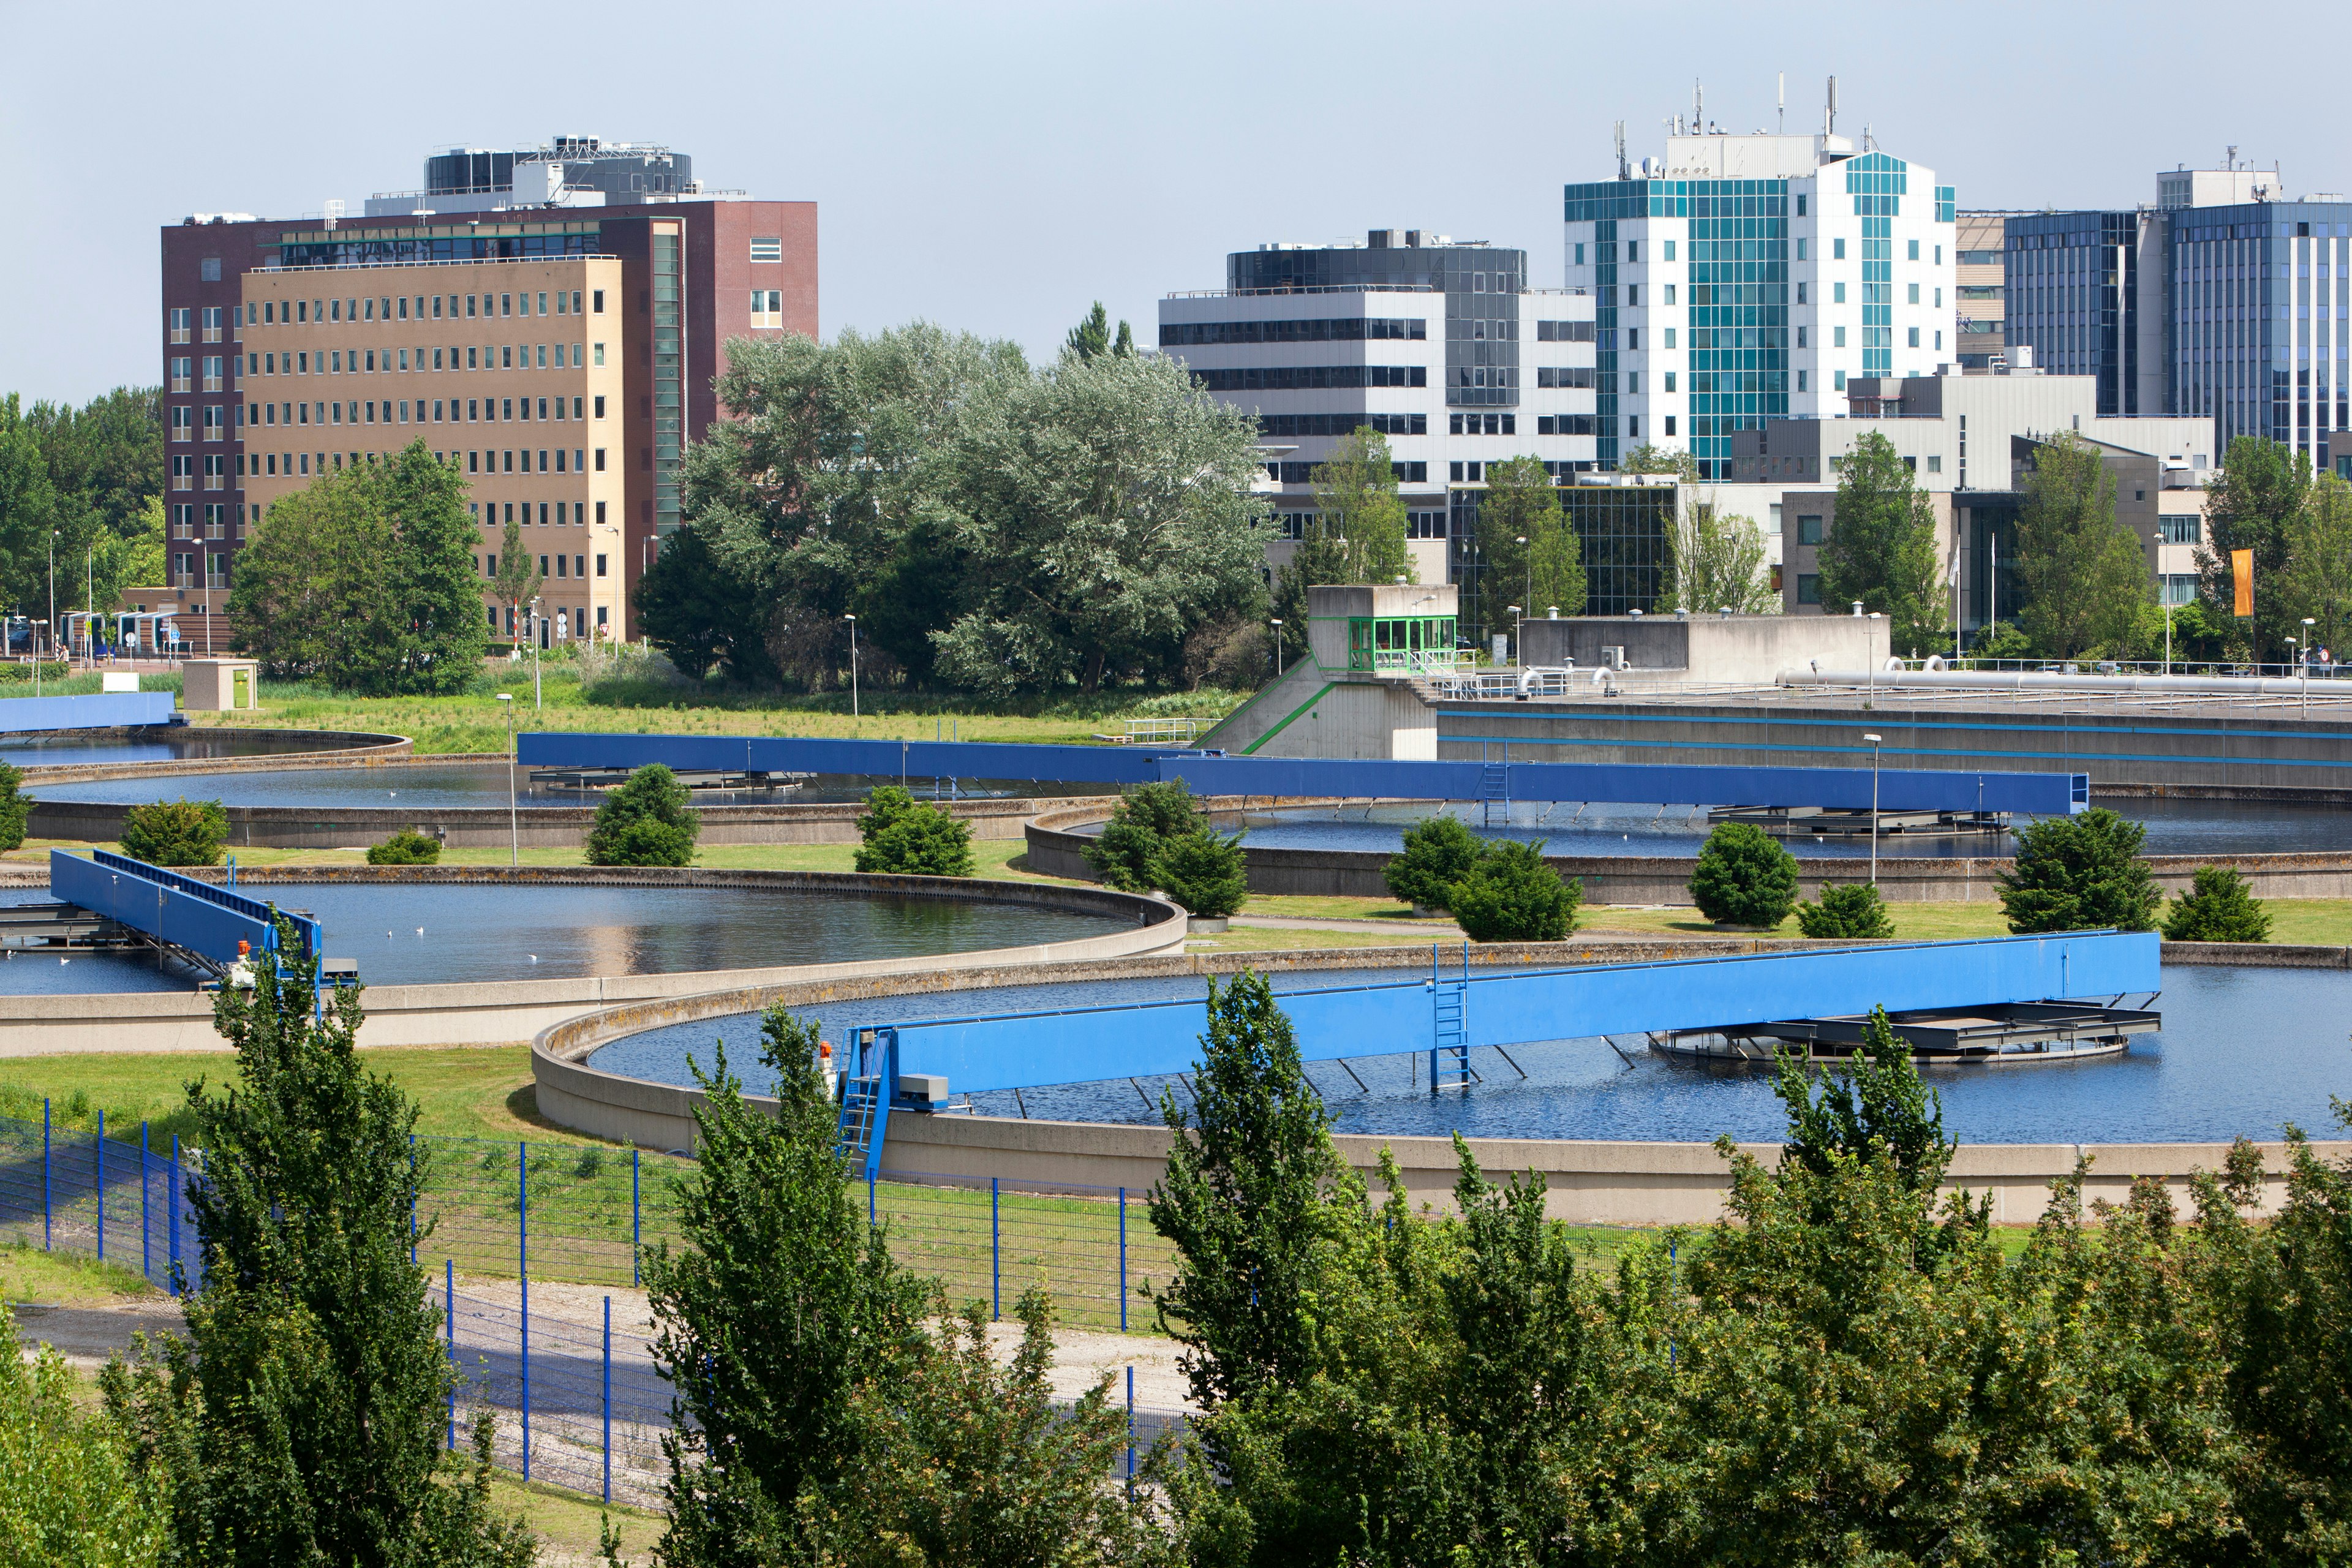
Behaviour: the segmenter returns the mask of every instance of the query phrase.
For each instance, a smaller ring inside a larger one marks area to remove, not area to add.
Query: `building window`
[[[1930,473],[1940,473],[1942,469],[1941,455],[1930,454],[1926,458],[1927,471]]]
[[[781,289],[751,289],[751,325],[754,328],[779,328],[782,327]]]
[[[750,260],[754,263],[770,262],[781,262],[783,258],[781,237],[752,237],[750,242]]]
[[[1832,237],[1832,259],[1844,259],[1846,255],[1846,240],[1843,237]]]
[[[1846,390],[1846,372],[1843,370],[1835,370],[1833,374],[1833,390],[1843,392]]]
[[[1676,416],[1664,416],[1664,435],[1667,437],[1674,437],[1676,434]]]
[[[1664,393],[1672,394],[1675,393],[1677,376],[1675,372],[1668,371],[1664,373]]]
[[[218,257],[200,258],[199,273],[200,282],[220,282],[222,276],[222,263]]]
[[[1915,350],[1920,347],[1920,329],[1916,327],[1907,328],[1907,347]]]
[[[1798,521],[1798,542],[1801,545],[1818,545],[1823,541],[1823,519],[1822,515],[1812,515],[1800,514]]]
[[[1820,589],[1820,577],[1816,574],[1800,574],[1797,578],[1797,604],[1817,605],[1821,603]]]

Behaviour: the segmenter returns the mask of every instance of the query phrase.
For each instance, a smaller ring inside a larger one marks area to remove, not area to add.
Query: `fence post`
[[[612,1406],[611,1376],[612,1369],[611,1299],[608,1294],[604,1300],[603,1370],[602,1412],[603,1415],[603,1500],[609,1505],[612,1496]]]
[[[530,1478],[529,1305],[528,1288],[528,1141],[519,1141],[519,1279],[520,1310],[520,1424],[521,1452],[521,1477],[527,1483]]]
[[[173,1296],[180,1296],[180,1214],[181,1152],[179,1133],[173,1134],[172,1159],[166,1172],[166,1188],[168,1238],[168,1286]]]
[[[642,1240],[640,1193],[640,1151],[633,1146],[631,1152],[632,1159],[632,1286],[641,1285],[641,1260]]]
[[[869,1198],[869,1229],[877,1224],[877,1184],[875,1177],[869,1176],[868,1180]]]
[[[1120,1332],[1129,1332],[1129,1309],[1127,1205],[1127,1189],[1122,1185],[1118,1190],[1118,1240],[1119,1253],[1118,1265],[1119,1320]]]
[[[104,1170],[105,1113],[102,1108],[98,1110],[97,1133],[94,1151],[96,1169],[95,1182],[97,1204],[96,1223],[96,1250],[98,1261],[103,1262],[105,1256],[105,1191]]]
[[[42,1173],[43,1194],[44,1250],[50,1249],[52,1243],[52,1195],[51,1101],[45,1098],[43,1105],[43,1127],[44,1140]]]
[[[1127,1479],[1129,1494],[1132,1497],[1136,1465],[1134,1436],[1134,1412],[1135,1406],[1134,1369],[1131,1363],[1126,1368],[1127,1397]]]
[[[1001,1321],[1001,1228],[1000,1187],[999,1179],[992,1176],[991,1180],[992,1218],[992,1317]]]
[[[455,1344],[454,1284],[454,1258],[445,1258],[445,1310],[447,1352],[453,1370],[458,1367],[458,1363]],[[454,1452],[456,1445],[456,1382],[453,1378],[447,1396],[447,1423],[446,1444],[449,1451]]]
[[[141,1158],[139,1165],[142,1227],[141,1268],[143,1277],[152,1283],[152,1270],[151,1207],[148,1195],[150,1176],[149,1167],[149,1124],[143,1119],[141,1125]]]

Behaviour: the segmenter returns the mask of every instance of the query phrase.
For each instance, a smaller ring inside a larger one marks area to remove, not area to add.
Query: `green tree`
[[[858,872],[969,878],[974,874],[970,826],[936,804],[918,801],[901,786],[881,786],[869,792],[866,812],[857,820],[862,841],[853,862]]]
[[[1708,920],[1724,924],[1776,928],[1785,921],[1798,900],[1798,868],[1794,859],[1778,840],[1753,825],[1736,822],[1718,823],[1701,849],[1689,885],[1694,903]]]
[[[674,1383],[678,1418],[662,1439],[670,1468],[664,1489],[670,1515],[659,1558],[677,1568],[733,1568],[808,1560],[801,1526],[805,1510],[847,1507],[863,1487],[877,1442],[860,1393],[887,1401],[922,1364],[929,1289],[897,1262],[845,1179],[835,1106],[816,1064],[817,1027],[772,1006],[763,1019],[761,1060],[774,1079],[775,1112],[748,1103],[719,1045],[695,1112],[696,1170],[677,1187],[677,1248],[665,1241],[643,1257],[658,1369]],[[884,1508],[901,1499],[870,1498]]]
[[[1405,829],[1402,853],[1387,861],[1383,878],[1392,896],[1419,909],[1447,910],[1453,888],[1462,881],[1487,847],[1458,817],[1440,812]]]
[[[2288,616],[2297,621],[2307,616],[2316,623],[2304,640],[2332,650],[2345,646],[2345,633],[2352,627],[2352,486],[2336,474],[2320,474],[2307,493],[2305,504],[2290,525],[2289,550],[2284,596]]]
[[[1170,679],[1181,671],[1184,639],[1195,627],[1263,604],[1263,504],[1251,493],[1258,468],[1254,422],[1204,395],[1174,360],[1111,354],[1086,362],[1070,356],[1034,378],[984,389],[963,414],[954,451],[956,538],[970,562],[961,613],[934,637],[942,675],[984,691],[1049,688],[1074,681],[1087,692],[1128,673]]]
[[[2272,918],[2261,900],[2252,896],[2247,881],[2233,867],[2208,866],[2197,869],[2191,889],[2179,898],[2163,921],[2162,933],[2167,942],[2265,942],[2270,939]]]
[[[1487,488],[1477,510],[1477,541],[1482,558],[1481,599],[1486,627],[1501,631],[1509,622],[1504,605],[1520,601],[1528,618],[1539,617],[1553,605],[1570,616],[1582,614],[1586,596],[1583,569],[1573,530],[1567,521],[1556,483],[1540,458],[1529,456],[1490,463],[1486,469]]]
[[[1650,443],[1643,443],[1628,448],[1621,454],[1617,466],[1620,472],[1638,474],[1670,474],[1677,476],[1684,483],[1699,483],[1698,465],[1694,455],[1685,449],[1663,447]]]
[[[1672,559],[1668,584],[1656,606],[1662,611],[1680,609],[1694,615],[1715,613],[1727,608],[1738,615],[1778,614],[1781,604],[1771,586],[1763,534],[1752,518],[1723,514],[1712,502],[1698,502],[1683,510],[1674,526]]]
[[[1944,585],[1932,503],[1916,486],[1913,474],[1885,436],[1872,430],[1856,438],[1841,468],[1833,525],[1820,548],[1821,592],[1825,606],[1861,601],[1865,610],[1888,616],[1894,647],[1941,647],[1947,624]]]
[[[394,834],[383,842],[370,847],[367,852],[367,863],[373,866],[433,865],[438,863],[442,846],[437,838],[412,828],[404,828]]]
[[[1086,362],[1109,353],[1130,358],[1134,352],[1132,335],[1128,321],[1119,321],[1115,339],[1111,332],[1105,306],[1098,300],[1079,324],[1072,329],[1066,339],[1065,353]]]
[[[424,1562],[529,1568],[537,1544],[522,1527],[489,1513],[485,1489],[444,1477],[442,1449],[454,1373],[423,1271],[410,1258],[425,1170],[414,1138],[418,1110],[389,1078],[367,1073],[356,1054],[363,1011],[356,987],[320,995],[317,955],[302,952],[290,921],[279,921],[280,964],[263,966],[252,989],[225,985],[215,996],[215,1027],[236,1051],[236,1087],[225,1093],[191,1082],[188,1105],[205,1159],[187,1192],[203,1263],[203,1289],[186,1301],[187,1347],[112,1373],[108,1401],[127,1426],[142,1434],[151,1471],[173,1489],[177,1545],[188,1560],[242,1564],[404,1564]]]
[[[1107,885],[1123,891],[1146,892],[1155,888],[1164,855],[1172,840],[1203,832],[1207,823],[1186,783],[1181,778],[1126,789],[1100,835],[1081,851],[1088,864]]]
[[[0,1563],[66,1565],[69,1568],[132,1568],[166,1560],[170,1517],[157,1485],[135,1467],[128,1446],[113,1422],[83,1410],[76,1373],[57,1351],[43,1343],[30,1357],[20,1351],[16,1323],[8,1304],[0,1300],[0,1342],[10,1352],[0,1360]]]
[[[0,762],[0,850],[13,849],[22,846],[34,801],[20,793],[22,772],[12,764]]]
[[[1875,886],[1866,882],[1848,885],[1823,885],[1819,904],[1808,900],[1798,904],[1796,912],[1801,932],[1811,939],[1885,940],[1895,934],[1887,909]]]
[[[1466,935],[1476,942],[1561,942],[1572,931],[1580,898],[1580,882],[1565,879],[1542,858],[1543,844],[1505,839],[1492,844],[1449,891],[1449,908]]]
[[[1838,1072],[1824,1077],[1816,1099],[1813,1080],[1799,1053],[1785,1049],[1776,1058],[1774,1091],[1789,1121],[1783,1156],[1819,1178],[1834,1178],[1841,1161],[1864,1161],[1881,1153],[1892,1159],[1904,1190],[1933,1199],[1957,1146],[1944,1135],[1940,1095],[1926,1088],[1912,1059],[1912,1046],[1895,1030],[1883,1007],[1872,1008],[1862,1046]]]
[[[1413,571],[1406,543],[1408,517],[1385,437],[1365,425],[1335,442],[1310,475],[1317,510],[1311,527],[1345,545],[1342,583],[1385,584]]]
[[[0,399],[0,592],[8,603],[38,618],[47,618],[51,532],[59,521],[60,503],[49,477],[37,429],[21,416],[17,395],[10,394]]]
[[[1149,1196],[1150,1221],[1175,1249],[1174,1274],[1163,1289],[1147,1288],[1162,1330],[1184,1347],[1181,1362],[1198,1404],[1209,1410],[1269,1388],[1295,1387],[1305,1382],[1318,1358],[1318,1304],[1335,1239],[1362,1204],[1361,1184],[1339,1159],[1328,1134],[1331,1118],[1302,1068],[1291,1026],[1263,975],[1244,972],[1223,987],[1210,981],[1207,1033],[1195,1075],[1196,1109],[1189,1116],[1172,1093],[1163,1095],[1162,1115],[1172,1139],[1164,1175]]]
[[[2233,437],[2221,469],[2210,476],[2206,489],[2205,542],[2197,550],[2200,596],[2220,616],[2230,616],[2234,602],[2231,553],[2242,550],[2252,552],[2254,625],[2246,630],[2256,663],[2263,660],[2262,636],[2266,627],[2274,642],[2294,621],[2292,580],[2288,570],[2296,521],[2305,510],[2313,480],[2308,459],[2287,446],[2258,436]]]
[[[2020,934],[2105,928],[2139,931],[2154,930],[2154,918],[2162,899],[2147,863],[2140,855],[2146,828],[2106,809],[2095,807],[2079,816],[2042,818],[2021,830],[2011,870],[2000,874],[2000,898],[2011,931]]]
[[[124,855],[163,868],[217,865],[229,827],[226,809],[218,800],[192,802],[183,799],[132,806],[125,815],[121,841]]]
[[[688,523],[667,537],[633,590],[633,602],[643,635],[688,677],[698,680],[720,663],[738,680],[755,681],[775,674],[767,639],[768,615],[758,592],[721,565],[710,545],[706,525]]]
[[[1176,837],[1165,842],[1157,861],[1157,885],[1189,913],[1206,919],[1224,919],[1238,910],[1249,896],[1245,857],[1240,846],[1241,832],[1229,835],[1205,830]]]
[[[699,829],[699,815],[692,808],[690,792],[667,766],[656,763],[635,769],[626,782],[610,793],[600,805],[586,846],[589,865],[687,866],[692,862]]]
[[[2119,652],[2131,638],[2137,614],[2151,598],[2150,581],[2139,540],[2116,521],[2116,482],[2099,449],[2069,431],[2037,445],[2026,476],[2024,503],[2016,525],[2012,564],[2021,595],[2021,627],[2042,656],[2064,658],[2089,651]]]
[[[511,641],[520,641],[527,637],[525,611],[541,594],[544,580],[527,542],[520,523],[510,514],[504,522],[496,572],[492,579],[492,595],[503,609],[501,636]],[[640,578],[641,595],[649,576]],[[671,542],[664,542],[664,554],[668,552]]]

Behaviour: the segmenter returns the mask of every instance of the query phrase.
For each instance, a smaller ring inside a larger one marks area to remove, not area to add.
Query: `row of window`
[[[264,325],[498,318],[604,313],[604,290],[587,291],[588,310],[583,311],[583,290],[537,291],[535,298],[530,291],[329,300],[249,301],[243,306],[245,325]],[[172,311],[175,327],[184,310]],[[207,308],[208,326],[218,310]]]
[[[1190,374],[1209,392],[1341,389],[1373,387],[1422,387],[1427,385],[1425,366],[1343,365],[1339,366],[1282,366],[1210,370],[1192,369]]]
[[[1360,427],[1370,427],[1384,435],[1427,435],[1427,416],[1421,414],[1342,414],[1317,415],[1260,415],[1258,421],[1261,436],[1296,437],[1346,436]]]
[[[1443,510],[1409,510],[1407,516],[1407,537],[1417,540],[1442,540],[1448,537],[1447,512]],[[1275,520],[1282,538],[1293,541],[1303,540],[1317,513],[1310,511],[1286,511],[1276,514]]]
[[[1960,265],[2002,265],[2002,254],[1997,251],[1958,251],[1955,259]],[[1617,243],[1603,241],[1594,247],[1599,265],[1615,265],[1617,258]],[[1623,241],[1624,259],[1628,264],[1639,264],[1642,240]],[[1847,239],[1842,237],[1832,237],[1832,260],[1847,258]],[[1913,238],[1907,242],[1906,260],[1916,263],[1922,259],[1921,242]],[[1801,260],[1809,259],[1809,238],[1801,237],[1795,239],[1795,258]],[[1675,260],[1676,241],[1663,240],[1662,262],[1671,263]],[[1584,244],[1573,245],[1572,266],[1586,266]],[[1931,247],[1932,265],[1942,266],[1944,247],[1939,244]],[[1692,262],[1723,258],[1700,254],[1703,247],[1694,244]],[[1799,196],[1799,216],[1803,216],[1804,197]]]
[[[240,406],[239,412],[247,426],[436,423],[531,420],[581,421],[592,401],[595,419],[604,418],[606,398],[601,395],[590,399],[575,396],[458,399],[341,400],[282,404],[272,402]],[[209,430],[213,416],[221,412],[216,406],[205,409]],[[184,409],[174,406],[174,426]]]
[[[584,637],[589,636],[586,619],[589,608],[581,606],[572,608],[558,607],[551,615],[541,614],[539,617],[539,636],[541,647],[570,640],[574,636]],[[594,625],[600,637],[608,634],[607,606],[598,605],[594,609]],[[500,606],[496,604],[486,605],[488,629],[495,636],[499,634]],[[515,606],[507,605],[505,635],[511,638],[517,635],[517,612]]]
[[[1318,464],[1304,461],[1269,461],[1264,465],[1270,478],[1279,484],[1289,485],[1313,483],[1312,471]],[[1391,464],[1394,479],[1402,483],[1426,483],[1428,463],[1424,461],[1395,461]]]
[[[1454,413],[1449,416],[1449,433],[1454,435],[1516,435],[1516,416],[1512,414]]]
[[[1394,318],[1322,318],[1303,320],[1184,323],[1162,323],[1159,339],[1161,347],[1207,346],[1276,342],[1426,340],[1426,320]]]
[[[535,467],[531,449],[478,450],[436,452],[437,459],[470,474],[591,472],[588,449],[537,449]],[[238,473],[246,474],[248,460],[252,477],[302,478],[314,474],[311,453],[261,453],[239,459]],[[606,470],[606,448],[593,448],[593,472]],[[318,454],[316,473],[329,472],[328,454]],[[333,469],[343,468],[342,454],[333,454]],[[603,521],[603,501],[597,503],[599,521]],[[207,488],[221,488],[209,481],[209,467]],[[175,483],[176,489],[191,487]]]
[[[1537,371],[1537,385],[1538,389],[1592,389],[1595,384],[1595,370],[1591,367],[1539,367]]]
[[[450,370],[577,369],[605,364],[605,344],[599,342],[589,345],[555,343],[447,347],[434,346],[428,365],[425,348],[268,352],[246,354],[247,375],[352,374]],[[206,359],[207,375],[216,374],[217,359]]]
[[[535,503],[537,526],[588,526],[585,503],[558,501]],[[504,522],[514,522],[521,527],[534,524],[534,502],[504,502]],[[469,510],[478,522],[492,526],[501,525],[500,502],[469,502]],[[606,521],[606,501],[594,501],[594,521],[601,526]],[[495,563],[489,571],[495,575]]]
[[[1595,322],[1587,321],[1539,321],[1536,322],[1538,342],[1593,342],[1595,338]]]

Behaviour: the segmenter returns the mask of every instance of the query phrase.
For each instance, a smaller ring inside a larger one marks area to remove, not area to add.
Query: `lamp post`
[[[2163,672],[2165,676],[2169,677],[2172,657],[2173,614],[2176,606],[2170,604],[2164,605],[2166,624],[2166,642]]]
[[[2312,659],[2311,651],[2312,628],[2316,625],[2314,617],[2302,617],[2301,624],[2305,629],[2298,652],[2301,685],[2299,691],[2299,717],[2307,717],[2308,676]]]
[[[516,771],[516,750],[511,694],[497,693],[497,700],[505,716],[509,740],[510,836],[510,865],[519,867],[519,816],[517,805]]]
[[[533,595],[530,602],[530,630],[532,651],[535,711],[543,711],[541,690],[539,641],[540,629],[539,595]]]
[[[1516,542],[1522,552],[1526,570],[1525,574],[1526,579],[1523,598],[1525,603],[1532,605],[1532,552],[1528,536],[1516,536]]]
[[[53,529],[49,537],[47,558],[49,616],[47,626],[51,645],[53,650],[57,623],[54,556],[58,531]]]
[[[853,719],[859,718],[858,671],[856,632],[856,616],[853,614],[845,614],[844,618],[849,625],[853,692]]]
[[[1276,661],[1276,676],[1278,679],[1283,672],[1282,646],[1282,628],[1285,623],[1282,618],[1273,617],[1270,623],[1275,632]]]
[[[1881,735],[1865,731],[1862,738],[1873,746],[1873,784],[1871,815],[1870,882],[1875,889],[1879,824],[1879,773]]]
[[[1513,604],[1507,606],[1507,611],[1514,616],[1514,657],[1516,661],[1524,664],[1522,625],[1524,611],[1522,605]]]

